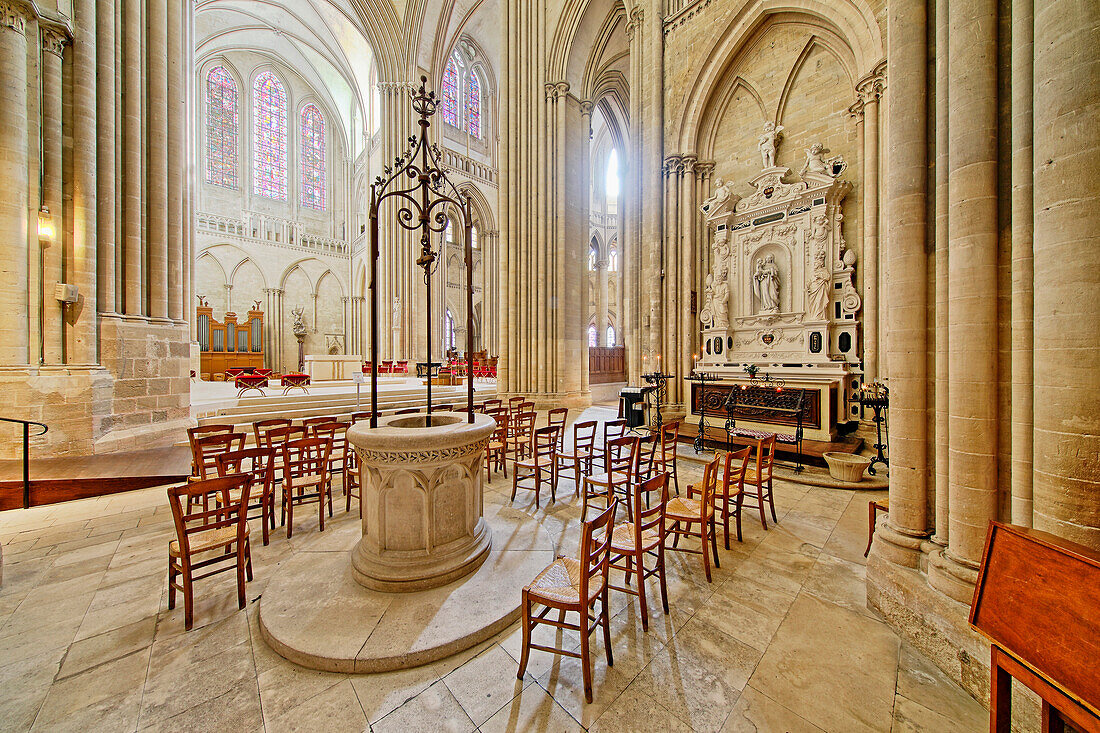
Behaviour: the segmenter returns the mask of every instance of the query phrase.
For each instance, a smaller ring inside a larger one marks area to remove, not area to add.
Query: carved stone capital
[[[580,103],[580,108],[582,115],[591,116],[594,109],[594,102],[590,100],[582,100]]]
[[[0,0],[0,28],[9,28],[25,36],[27,20],[35,17],[34,9],[29,3],[25,3],[18,0]]]
[[[681,162],[680,173],[684,175],[693,175],[697,162],[697,156],[693,154],[686,154],[681,157]]]
[[[706,181],[712,176],[715,168],[715,161],[696,161],[694,167],[694,171],[699,180]]]
[[[644,20],[644,10],[640,7],[636,7],[631,13],[626,26],[626,33],[629,41],[633,41],[639,28]]]
[[[64,34],[51,28],[43,28],[41,34],[41,47],[43,52],[51,53],[59,58],[63,57],[64,48],[69,42],[68,37]]]
[[[860,101],[864,103],[876,101],[881,97],[886,87],[886,73],[887,67],[885,59],[877,65],[870,73],[858,81],[856,85],[856,92]]]
[[[678,172],[681,167],[681,156],[677,155],[670,155],[666,157],[663,165],[662,172],[666,177]]]

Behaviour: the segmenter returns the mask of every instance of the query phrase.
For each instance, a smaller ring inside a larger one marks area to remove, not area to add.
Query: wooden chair
[[[486,412],[493,409],[498,409],[503,407],[503,401],[499,399],[489,399],[485,400],[483,404]]]
[[[518,412],[519,405],[526,401],[527,397],[515,396],[508,399],[508,409],[510,418],[515,416]]]
[[[666,504],[666,518],[670,525],[666,530],[666,537],[673,536],[673,545],[670,549],[693,553],[701,554],[707,582],[711,582],[711,574],[710,565],[712,556],[716,568],[720,566],[715,535],[715,512],[714,499],[721,455],[717,455],[706,465],[702,482],[696,486],[688,486],[687,497],[674,497]],[[698,537],[701,543],[701,549],[678,548],[679,537]],[[695,524],[699,524],[699,530],[692,530]],[[695,494],[699,495],[698,499],[693,498]]]
[[[534,435],[536,416],[536,412],[530,412],[510,413],[508,427],[509,434],[506,449],[507,454],[514,463],[528,457],[531,452],[531,445]]]
[[[235,426],[227,424],[211,424],[187,428],[188,440],[192,456],[192,476],[200,477],[200,473],[198,464],[196,460],[197,453],[195,441],[199,438],[211,435],[228,434],[235,432]]]
[[[645,584],[646,579],[656,575],[659,581],[664,613],[669,614],[665,567],[665,537],[666,531],[665,510],[668,500],[668,474],[660,473],[644,482],[636,482],[632,488],[632,510],[626,522],[615,526],[612,537],[610,567],[624,571],[624,587],[609,585],[611,589],[638,596],[642,620],[643,631],[648,631],[648,609]],[[654,492],[659,493],[659,500],[656,506],[650,507],[648,497]],[[647,557],[654,559],[652,568],[646,569],[645,562]],[[635,588],[630,587],[632,573],[638,583]],[[647,508],[642,510],[643,496]]]
[[[399,410],[395,411],[394,415],[400,415],[417,414],[425,411],[417,406],[412,408],[406,408]]]
[[[531,648],[580,659],[586,701],[591,703],[593,699],[589,636],[600,625],[603,629],[605,652],[608,666],[613,666],[608,607],[608,576],[612,531],[617,502],[583,525],[578,559],[561,556],[536,576],[532,583],[522,589],[522,608],[523,616],[522,649],[517,678],[523,679]],[[562,629],[578,631],[580,635],[580,653],[532,643],[531,633],[539,623]],[[578,622],[573,624],[566,622],[566,613],[578,613]],[[546,618],[553,608],[559,611],[557,622]],[[600,599],[600,612],[595,614],[594,605]],[[536,605],[544,608],[537,613],[533,612]]]
[[[503,408],[494,409],[486,413],[496,421],[496,427],[487,445],[485,458],[486,462],[486,469],[490,479],[494,468],[498,469],[503,471],[505,478],[507,478],[507,464],[506,460],[509,422],[507,411]]]
[[[548,426],[558,426],[560,429],[558,433],[558,444],[557,448],[559,451],[563,449],[563,444],[568,413],[568,408],[561,407],[551,409],[548,414]]]
[[[444,412],[448,412],[453,410],[453,404],[438,404],[433,407],[433,411]]]
[[[533,488],[535,495],[535,506],[538,508],[541,485],[545,481],[549,484],[552,503],[556,500],[555,490],[556,484],[555,456],[561,427],[553,425],[537,429],[534,434],[532,455],[526,459],[516,461],[513,474],[513,487],[510,501],[514,501],[520,481],[533,480],[533,486],[524,488]]]
[[[274,496],[275,452],[271,448],[253,447],[220,454],[217,458],[217,467],[219,476],[246,475],[251,479],[250,492],[250,500],[245,510],[249,512],[259,509],[262,531],[262,542],[264,546],[269,545],[269,530],[275,530]],[[230,501],[239,501],[239,496],[231,492]],[[247,519],[254,519],[255,515],[249,515]]]
[[[888,498],[869,500],[868,511],[868,542],[863,557],[867,557],[872,546],[877,520],[877,516],[879,511],[889,512],[889,502]]]
[[[612,440],[623,437],[628,429],[627,421],[623,419],[621,420],[614,420],[605,422],[603,429],[603,440],[602,447],[604,470],[607,471],[607,447]]]
[[[199,480],[168,488],[167,493],[176,531],[176,539],[169,542],[168,575],[169,586],[168,609],[174,609],[177,589],[184,594],[185,630],[193,627],[193,582],[221,572],[236,570],[239,609],[245,608],[245,579],[253,580],[246,509],[251,479],[246,474]],[[217,494],[218,500],[200,510],[193,510],[197,498]],[[216,565],[223,566],[196,575],[195,571]],[[237,502],[230,499],[233,492],[239,492]]]
[[[373,416],[373,412],[369,411],[364,411],[360,412],[353,412],[350,418],[353,425],[361,421],[365,422],[369,422]]]
[[[668,473],[673,483],[676,495],[680,494],[678,483],[677,460],[676,450],[680,424],[679,420],[665,422],[660,428],[660,447],[659,456],[655,459],[656,471]]]
[[[212,478],[217,476],[217,456],[228,451],[237,450],[243,447],[244,433],[229,432],[204,435],[193,439],[193,464],[196,470],[195,478],[200,479]]]
[[[583,495],[582,522],[584,520],[590,507],[601,511],[616,498],[622,498],[625,504],[629,502],[629,488],[632,484],[637,457],[637,438],[628,435],[610,440],[606,448],[607,471],[587,476],[583,480]]]
[[[653,477],[657,472],[656,460],[657,438],[653,433],[638,438],[638,444],[637,465],[634,474],[635,483],[641,484]]]
[[[302,420],[302,427],[305,429],[307,437],[312,434],[312,427],[320,425],[325,425],[331,423],[338,422],[337,418],[333,416],[320,416],[316,417],[308,418]]]
[[[331,480],[328,472],[331,441],[327,439],[315,438],[305,438],[286,442],[282,446],[284,477],[282,489],[282,502],[287,530],[287,539],[291,538],[293,526],[293,507],[298,504],[318,503],[319,531],[324,531],[325,503],[327,499],[329,516],[332,517]]]
[[[572,469],[574,473],[575,487],[575,496],[579,496],[582,488],[582,477],[592,474],[595,451],[595,438],[598,422],[593,420],[573,424],[573,444],[569,450],[559,449],[555,456],[555,471],[559,473],[563,469]]]
[[[773,522],[777,522],[772,491],[772,478],[775,456],[776,436],[772,434],[764,438],[752,441],[753,458],[744,473],[744,489],[739,493],[735,511],[738,515],[738,523],[742,508],[759,509],[761,523],[764,529],[768,528],[765,513],[765,500],[769,504]],[[755,503],[750,505],[743,504],[746,497],[754,499]],[[754,487],[755,491],[750,491],[749,486]]]
[[[730,549],[729,540],[729,519],[731,515],[735,515],[736,521],[737,542],[742,542],[741,521],[741,515],[737,501],[744,489],[744,481],[746,469],[751,451],[751,447],[746,447],[739,450],[726,453],[723,462],[723,472],[722,481],[716,489],[715,500],[717,505],[716,509],[722,517],[724,533],[725,549]]]
[[[345,511],[349,512],[352,497],[360,502],[360,497],[357,471],[353,470],[352,462],[355,455],[354,451],[349,449],[347,438],[348,423],[333,422],[311,426],[311,437],[331,440],[331,449],[329,459],[329,475],[330,483],[335,475],[340,474],[342,481],[342,489],[345,500]],[[362,517],[362,507],[360,503],[359,512]]]
[[[274,429],[292,427],[292,419],[276,418],[254,422],[252,425],[253,431],[257,445],[264,446],[269,443],[266,439],[267,433]]]

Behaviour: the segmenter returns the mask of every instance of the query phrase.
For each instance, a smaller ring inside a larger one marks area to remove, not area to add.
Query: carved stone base
[[[417,591],[444,585],[475,571],[484,561],[491,548],[491,535],[483,518],[483,484],[482,465],[485,447],[496,423],[486,415],[476,415],[474,424],[467,423],[466,413],[445,412],[432,414],[432,425],[425,427],[425,414],[381,417],[378,428],[372,429],[363,424],[349,429],[348,438],[362,462],[362,537],[352,553],[352,576],[364,587],[386,591]]]

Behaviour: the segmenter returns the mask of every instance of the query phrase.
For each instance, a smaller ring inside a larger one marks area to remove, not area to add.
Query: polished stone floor
[[[184,632],[182,606],[167,611],[166,546],[174,531],[162,488],[0,514],[0,540],[4,545],[4,582],[0,592],[0,729],[89,731],[184,730],[561,731],[926,731],[936,733],[985,730],[985,709],[947,679],[866,608],[864,585],[867,499],[882,492],[854,492],[777,482],[775,490],[779,524],[767,530],[746,521],[744,542],[720,551],[721,567],[707,584],[698,556],[673,554],[669,573],[670,615],[651,618],[650,631],[642,633],[635,598],[612,592],[614,667],[605,666],[601,636],[594,635],[595,702],[584,704],[578,661],[534,651],[524,680],[515,679],[521,639],[518,624],[466,653],[424,667],[377,675],[345,675],[315,672],[293,665],[272,652],[258,635],[257,601],[279,564],[321,540],[315,521],[300,516],[291,541],[278,531],[267,548],[254,538],[255,581],[248,585],[249,606],[238,612],[231,575],[198,583],[194,631]],[[579,511],[571,481],[562,480],[556,504],[535,509],[530,492],[509,503],[510,484],[497,474],[488,488],[484,505],[508,529],[493,538],[515,549],[548,536],[564,555],[577,552]],[[350,532],[359,517],[339,511],[328,530]],[[697,464],[681,462],[681,486],[700,473]],[[579,639],[567,634],[560,642],[575,649]],[[610,414],[594,407],[591,416]]]

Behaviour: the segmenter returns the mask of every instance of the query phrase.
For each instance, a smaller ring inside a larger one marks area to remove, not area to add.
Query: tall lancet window
[[[325,149],[325,123],[322,113],[315,105],[310,104],[302,109],[300,123],[300,196],[302,206],[324,211],[326,202]]]
[[[238,87],[231,74],[222,66],[216,66],[208,73],[206,89],[206,132],[207,138],[205,182],[231,189],[238,188]]]
[[[465,113],[466,129],[469,134],[476,138],[481,139],[481,85],[476,71],[471,71],[467,80]]]
[[[458,104],[459,96],[458,89],[459,81],[458,66],[454,57],[452,55],[445,68],[442,84],[442,100],[441,104],[444,121],[456,127],[459,125],[459,113]]]
[[[283,201],[287,200],[287,98],[284,86],[272,72],[266,71],[256,77],[253,88],[253,194]]]

